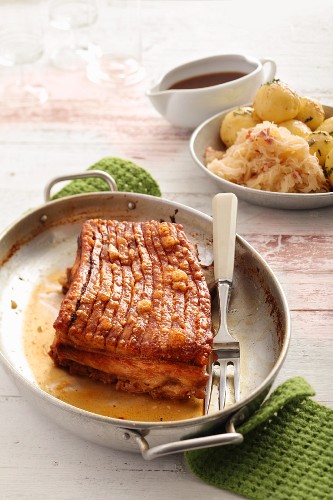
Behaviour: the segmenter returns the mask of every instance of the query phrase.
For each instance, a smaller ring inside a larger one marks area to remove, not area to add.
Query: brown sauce
[[[217,85],[235,80],[240,78],[246,75],[248,73],[238,72],[218,72],[216,73],[211,73],[199,75],[186,79],[177,82],[168,88],[171,89],[192,89],[208,87]]]
[[[26,310],[24,341],[25,353],[36,381],[42,390],[65,402],[77,407],[100,415],[129,420],[153,422],[182,420],[197,417],[203,415],[203,402],[194,398],[180,401],[168,400],[154,400],[148,395],[136,395],[115,390],[115,386],[111,384],[105,384],[82,377],[71,375],[64,369],[56,367],[48,353],[54,334],[53,323],[57,315],[63,296],[59,282],[62,274],[58,272],[48,277],[36,286]]]

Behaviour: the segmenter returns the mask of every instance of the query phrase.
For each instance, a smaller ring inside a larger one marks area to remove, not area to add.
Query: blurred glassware
[[[71,32],[71,43],[67,46],[63,46],[55,50],[52,56],[52,61],[55,66],[61,69],[68,70],[80,70],[86,66],[91,50],[89,39],[85,38],[83,42],[79,39],[84,30],[92,26],[96,21],[98,17],[98,9],[95,0],[51,0],[49,4],[48,16],[51,26],[59,30]]]
[[[145,71],[142,65],[142,44],[141,21],[141,4],[140,0],[102,0],[100,19],[98,25],[98,29],[94,34],[95,53],[94,57],[90,58],[87,68],[87,75],[90,80],[95,83],[129,86],[139,82],[145,77]]]
[[[48,98],[48,93],[44,86],[34,83],[28,79],[26,68],[40,59],[44,53],[44,43],[42,22],[41,15],[41,0],[0,0],[0,65],[6,67],[13,67],[17,68],[15,81],[12,81],[2,88],[2,99],[11,105],[18,106],[32,106],[36,104],[45,103]],[[11,74],[9,79],[13,80]]]

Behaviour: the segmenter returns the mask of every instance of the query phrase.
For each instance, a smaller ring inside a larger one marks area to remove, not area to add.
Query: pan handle
[[[110,191],[118,191],[116,182],[113,177],[109,174],[103,171],[97,170],[92,170],[76,174],[70,174],[52,179],[48,183],[45,187],[44,192],[44,198],[46,202],[51,201],[51,190],[54,185],[58,183],[63,181],[76,179],[87,178],[95,177],[100,178],[108,184]]]
[[[243,442],[243,435],[236,432],[231,418],[226,425],[226,433],[219,434],[177,441],[160,445],[150,448],[148,442],[138,431],[130,429],[123,429],[123,439],[135,441],[139,448],[144,459],[149,460],[175,453],[178,453],[192,450],[232,444],[239,444]]]

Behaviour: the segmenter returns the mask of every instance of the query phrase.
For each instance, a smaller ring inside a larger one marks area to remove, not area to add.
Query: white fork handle
[[[233,193],[220,193],[215,195],[212,202],[213,222],[213,244],[214,266],[214,274],[215,280],[227,281],[231,283],[233,278],[235,248],[236,226],[238,199]]]

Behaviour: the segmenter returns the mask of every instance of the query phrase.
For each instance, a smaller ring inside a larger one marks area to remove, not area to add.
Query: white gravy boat
[[[276,63],[270,58],[257,58],[239,54],[223,54],[192,61],[179,66],[165,73],[153,87],[147,90],[146,94],[157,111],[168,121],[173,125],[193,129],[213,115],[226,109],[238,106],[252,101],[254,96],[260,85],[274,78],[276,71]],[[221,72],[240,72],[246,75],[237,79],[216,85],[191,89],[169,89],[176,83],[197,76]]]

